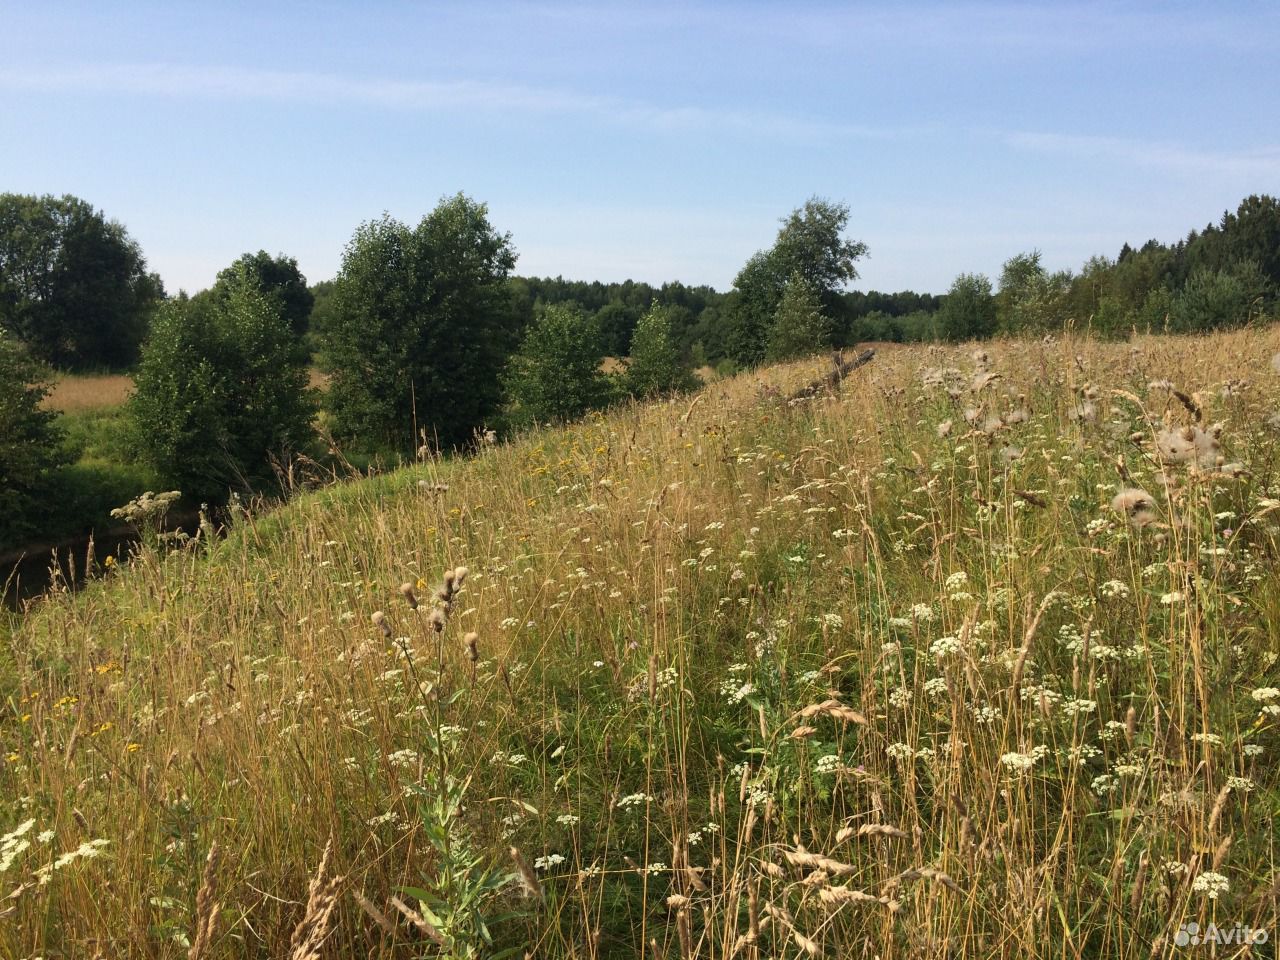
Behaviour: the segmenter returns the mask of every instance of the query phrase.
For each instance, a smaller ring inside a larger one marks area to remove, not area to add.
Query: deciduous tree
[[[517,423],[568,421],[608,404],[613,395],[612,384],[600,368],[604,355],[597,319],[572,305],[559,304],[543,308],[528,330],[518,352],[511,358],[503,379],[512,404],[511,417]]]
[[[55,366],[72,369],[126,367],[135,361],[151,315],[164,292],[158,276],[148,273],[140,249],[123,226],[74,196],[53,197],[0,194],[0,327],[27,345],[34,356]]]
[[[508,234],[497,232],[490,223],[486,206],[460,194],[445,199],[413,229],[388,216],[362,225],[347,246],[328,317],[318,333],[322,364],[332,378],[328,399],[339,435],[371,445],[413,450],[419,441],[415,428],[445,449],[465,444],[496,410],[501,398],[499,375],[515,344],[516,330],[507,281],[516,258]]]
[[[159,312],[144,350],[129,408],[137,450],[168,483],[195,497],[221,499],[229,489],[254,489],[271,479],[273,462],[305,448],[313,434],[311,423],[315,407],[299,342],[274,299],[263,295],[252,272],[243,264],[227,277],[224,297],[169,300]]]

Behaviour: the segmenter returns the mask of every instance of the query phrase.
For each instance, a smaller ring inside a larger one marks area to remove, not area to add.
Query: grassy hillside
[[[823,370],[815,361],[719,382],[680,402],[634,409],[448,462],[316,491],[271,516],[243,520],[224,541],[141,558],[74,597],[55,598],[14,628],[0,680],[0,956],[184,957],[513,956],[552,957],[1138,957],[1179,955],[1172,936],[1189,920],[1276,928],[1280,602],[1276,331],[1107,345],[1078,341],[994,344],[979,358],[966,349],[889,349],[846,382],[842,395],[789,404],[782,397]]]

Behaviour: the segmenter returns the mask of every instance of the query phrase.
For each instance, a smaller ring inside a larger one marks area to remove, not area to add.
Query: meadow
[[[723,379],[673,401],[629,407],[447,460],[302,493],[273,513],[239,516],[223,537],[146,538],[128,565],[105,561],[85,589],[59,591],[10,623],[0,659],[0,957],[334,957],[743,958],[1176,957],[1188,923],[1279,932],[1277,922],[1280,708],[1279,331],[1254,330],[1107,344],[1070,336],[957,347],[887,347],[834,392],[787,400],[830,365],[817,359]],[[1204,955],[1269,956],[1274,945],[1234,945]]]

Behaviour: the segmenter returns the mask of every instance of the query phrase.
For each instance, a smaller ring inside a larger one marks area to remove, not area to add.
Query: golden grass
[[[782,399],[830,363],[800,363],[716,382],[697,396],[618,412],[447,462],[306,494],[272,515],[241,518],[224,541],[142,556],[77,596],[56,597],[16,626],[0,702],[0,955],[181,956],[195,935],[206,957],[372,956],[614,957],[1119,958],[1187,955],[1173,940],[1185,921],[1276,929],[1280,642],[1280,487],[1272,416],[1280,406],[1280,377],[1267,366],[1280,337],[1271,329],[1198,339],[988,343],[984,360],[967,348],[890,350],[846,380],[842,394],[789,405]],[[1160,464],[1156,436],[1198,425],[1212,458]],[[445,571],[466,565],[465,585],[437,589]]]
[[[127,375],[83,375],[66,374],[58,376],[51,391],[44,401],[45,408],[66,413],[101,409],[119,406],[124,403],[133,388],[133,379]]]
[[[123,404],[133,389],[133,378],[124,374],[59,374],[43,403],[44,408],[65,413],[99,410],[116,407]],[[318,369],[312,368],[309,375],[309,386],[322,392],[328,389],[330,379]]]

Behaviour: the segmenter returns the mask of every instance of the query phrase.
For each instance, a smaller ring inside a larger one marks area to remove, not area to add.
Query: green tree
[[[1036,250],[1030,253],[1017,255],[1004,262],[996,301],[997,325],[1002,332],[1011,333],[1042,332],[1061,327],[1066,319],[1065,296],[1071,285],[1070,272],[1049,273],[1041,264],[1041,252]]]
[[[758,363],[765,357],[767,342],[783,295],[793,274],[799,274],[818,298],[820,308],[831,318],[842,308],[840,292],[846,284],[857,277],[855,262],[867,254],[865,243],[845,239],[843,235],[849,220],[849,206],[813,197],[783,220],[773,247],[755,254],[740,271],[734,284],[737,295],[727,337],[729,354],[739,363],[749,365]]]
[[[544,308],[527,331],[519,350],[510,360],[503,381],[512,404],[512,420],[518,423],[567,421],[608,405],[614,390],[608,377],[600,370],[604,355],[597,319],[573,305],[558,304]]]
[[[142,459],[152,465],[165,482],[194,497],[220,499],[229,489],[252,490],[271,479],[272,461],[305,448],[313,435],[311,423],[315,407],[299,342],[276,301],[262,294],[251,270],[243,264],[226,278],[225,297],[196,299],[181,298],[167,302],[157,316],[144,350],[129,408],[135,444]]]
[[[49,389],[45,368],[31,359],[25,348],[4,330],[0,330],[0,551],[17,545],[22,538],[36,532],[35,520],[47,506],[47,498],[55,470],[67,461],[60,445],[61,435],[54,423],[56,414],[40,406]]]
[[[516,258],[508,234],[498,233],[488,221],[487,207],[460,194],[445,199],[413,229],[387,216],[360,226],[347,246],[333,292],[332,308],[318,334],[322,365],[332,378],[327,400],[340,436],[403,450],[416,448],[420,429],[446,449],[467,443],[498,407],[501,398],[500,373],[515,344],[518,329],[507,280]]]
[[[210,292],[215,296],[224,296],[230,285],[239,281],[242,275],[252,278],[259,292],[273,300],[296,336],[301,337],[306,334],[315,300],[313,293],[299,269],[296,259],[280,254],[274,257],[262,249],[255,253],[246,253],[218,274],[216,282]]]
[[[642,311],[638,308],[628,306],[618,301],[611,301],[597,311],[596,316],[602,339],[602,346],[607,356],[620,357],[628,355],[633,334]]]
[[[765,359],[773,362],[782,361],[810,355],[831,347],[831,322],[823,313],[815,288],[800,272],[795,271],[786,285],[768,337]]]
[[[151,315],[164,292],[158,276],[147,273],[145,261],[136,242],[130,238],[124,227],[77,197],[28,196],[0,193],[0,326],[26,344],[36,358],[63,368],[126,367],[135,361]]]
[[[1217,270],[1202,268],[1192,273],[1172,302],[1169,314],[1169,330],[1176,332],[1204,332],[1243,325],[1260,314],[1268,294],[1268,284],[1255,261],[1236,262],[1228,269]]]
[[[988,337],[995,332],[997,320],[996,300],[992,293],[992,284],[985,275],[961,273],[953,282],[938,312],[936,320],[938,333],[944,340],[957,341]]]
[[[654,306],[638,321],[631,340],[631,352],[624,380],[624,388],[633,397],[646,398],[691,388],[694,384],[692,373],[676,341],[672,313],[683,308]]]

